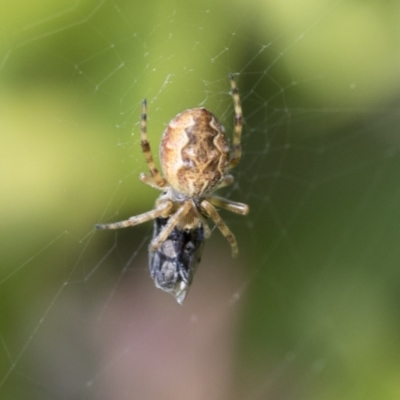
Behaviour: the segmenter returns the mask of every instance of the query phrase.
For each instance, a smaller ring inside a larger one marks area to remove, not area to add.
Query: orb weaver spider
[[[235,202],[212,194],[215,190],[232,184],[234,179],[228,172],[238,164],[241,158],[242,111],[240,99],[234,77],[230,74],[231,93],[233,98],[235,115],[234,120],[233,148],[232,155],[225,133],[225,129],[214,115],[203,107],[189,109],[180,113],[171,120],[163,134],[160,146],[160,157],[163,177],[156,167],[147,136],[147,104],[145,99],[142,103],[141,126],[141,145],[150,173],[149,175],[142,173],[139,179],[144,183],[163,192],[155,203],[155,209],[120,222],[96,225],[96,229],[118,229],[137,225],[154,219],[154,233],[149,249],[149,264],[151,275],[157,287],[174,295],[178,303],[182,304],[186,296],[201,258],[205,239],[209,237],[211,232],[206,219],[211,219],[230,244],[233,256],[238,255],[238,246],[234,235],[219,215],[217,207],[242,215],[248,214],[249,208],[246,204]]]

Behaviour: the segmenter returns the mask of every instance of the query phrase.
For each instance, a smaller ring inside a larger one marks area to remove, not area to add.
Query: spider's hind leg
[[[162,186],[159,185],[152,176],[146,175],[145,173],[141,173],[139,177],[142,182],[152,187],[153,188],[160,190],[165,190],[165,189],[167,185],[165,180],[165,184]]]
[[[231,89],[232,99],[233,97],[235,115],[234,120],[233,150],[233,155],[229,163],[229,169],[231,169],[238,165],[240,161],[242,152],[241,147],[242,122],[242,110],[239,93],[233,76],[231,73],[230,77]]]
[[[147,137],[147,103],[145,98],[142,103],[141,126],[141,143],[142,151],[145,157],[148,166],[150,171],[151,176],[150,177],[144,174],[141,174],[140,179],[145,183],[149,185],[158,189],[165,187],[167,183],[166,179],[162,177],[160,173],[155,164],[152,154],[150,144]]]
[[[222,178],[222,179],[219,183],[214,190],[216,190],[225,187],[230,186],[234,181],[234,177],[231,175],[226,175],[226,176]]]

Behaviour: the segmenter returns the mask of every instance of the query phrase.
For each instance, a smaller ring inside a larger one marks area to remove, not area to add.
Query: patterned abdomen
[[[163,135],[160,150],[160,156],[163,172],[165,177],[174,190],[188,197],[200,197],[212,191],[215,187],[227,173],[229,160],[229,148],[223,127],[214,115],[204,108],[194,108],[180,113],[170,122]]]

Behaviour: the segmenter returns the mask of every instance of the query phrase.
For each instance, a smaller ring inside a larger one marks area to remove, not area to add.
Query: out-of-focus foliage
[[[113,378],[104,371],[119,358],[108,349],[108,360],[101,359],[94,336],[75,327],[75,319],[85,327],[99,308],[107,308],[124,266],[146,272],[145,261],[133,266],[127,262],[135,251],[147,247],[148,225],[112,235],[93,235],[93,224],[122,219],[150,208],[157,193],[139,182],[138,174],[146,169],[139,143],[140,100],[148,98],[150,140],[155,156],[164,126],[175,114],[189,107],[204,106],[216,112],[230,133],[233,114],[227,73],[236,72],[245,115],[244,157],[235,174],[239,181],[228,196],[251,205],[249,217],[227,220],[239,238],[242,265],[241,300],[232,307],[243,312],[236,334],[234,377],[229,382],[232,398],[339,399],[397,399],[399,395],[399,272],[400,188],[399,142],[400,30],[398,26],[400,3],[364,1],[222,1],[216,2],[99,0],[30,2],[26,0],[0,4],[0,212],[2,224],[0,266],[0,398],[72,398],[98,398],[87,383],[104,372],[104,383]],[[217,245],[207,244],[211,255],[227,250],[223,241],[215,238]],[[107,268],[99,268],[114,241],[117,249]],[[210,381],[199,381],[198,387],[211,387]],[[199,321],[197,331],[211,327]],[[80,374],[69,373],[80,363]],[[137,320],[133,315],[128,327],[135,326]],[[218,303],[214,309],[224,309],[226,304]],[[155,383],[142,380],[149,388]]]

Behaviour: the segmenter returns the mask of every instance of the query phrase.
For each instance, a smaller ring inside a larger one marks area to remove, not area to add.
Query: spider
[[[206,219],[212,220],[230,244],[233,256],[238,255],[238,246],[234,235],[222,219],[216,208],[221,208],[245,216],[249,211],[249,207],[245,204],[232,201],[212,194],[215,190],[232,184],[234,179],[228,172],[238,164],[241,157],[242,110],[236,84],[233,75],[230,75],[231,94],[233,98],[235,115],[232,155],[225,133],[225,129],[214,115],[205,108],[193,108],[182,112],[171,120],[163,134],[160,146],[160,155],[163,177],[156,167],[147,137],[147,104],[145,98],[142,103],[141,126],[141,145],[150,173],[149,175],[142,173],[139,179],[144,183],[163,192],[155,203],[155,209],[120,222],[96,225],[96,229],[118,229],[137,225],[154,219],[154,233],[149,248],[149,264],[151,275],[157,287],[173,294],[178,302],[182,303],[192,282],[195,271],[200,261],[205,239],[209,237],[211,232]]]

